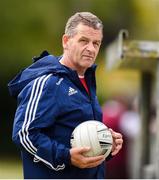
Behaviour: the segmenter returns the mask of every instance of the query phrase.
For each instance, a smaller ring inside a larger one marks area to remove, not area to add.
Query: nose
[[[86,49],[90,52],[94,52],[95,50],[95,48],[92,42],[91,42],[87,44],[87,48]]]

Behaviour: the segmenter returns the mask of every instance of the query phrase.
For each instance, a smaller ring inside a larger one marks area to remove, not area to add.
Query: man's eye
[[[99,47],[101,45],[97,42],[95,42],[94,45]]]
[[[81,39],[83,40],[79,40],[82,42],[88,42],[84,39]]]

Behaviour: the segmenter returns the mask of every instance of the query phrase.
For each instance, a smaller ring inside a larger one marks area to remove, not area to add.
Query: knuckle
[[[86,168],[82,165],[79,167],[82,169]]]
[[[83,169],[87,167],[86,164],[82,164],[81,167]]]

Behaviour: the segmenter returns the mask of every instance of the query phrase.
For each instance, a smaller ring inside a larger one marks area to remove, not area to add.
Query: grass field
[[[5,158],[0,157],[0,179],[21,179],[23,178],[21,161],[13,158],[9,158],[5,157]]]

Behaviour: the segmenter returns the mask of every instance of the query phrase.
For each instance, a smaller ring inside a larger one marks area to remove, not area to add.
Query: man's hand
[[[91,149],[88,147],[83,147],[79,148],[72,148],[70,149],[71,161],[72,165],[73,165],[80,168],[92,168],[97,166],[101,164],[105,159],[106,158],[102,155],[94,157],[86,157],[82,154],[85,152],[87,152]]]
[[[122,135],[121,134],[116,132],[111,129],[109,129],[111,132],[113,139],[112,153],[110,154],[113,156],[117,154],[120,150],[122,148],[123,140]]]

